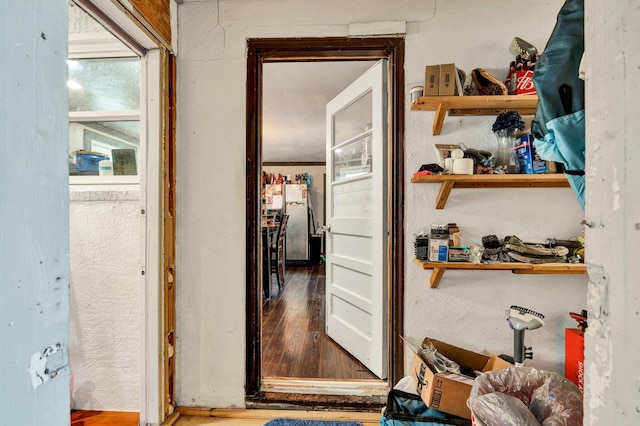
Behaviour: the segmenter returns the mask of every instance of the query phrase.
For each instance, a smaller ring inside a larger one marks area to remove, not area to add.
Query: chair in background
[[[286,228],[289,216],[285,214],[281,218],[275,240],[270,243],[269,250],[269,254],[270,272],[271,274],[275,273],[279,289],[281,289],[285,281],[284,275],[285,263],[285,251],[284,247],[285,243]]]

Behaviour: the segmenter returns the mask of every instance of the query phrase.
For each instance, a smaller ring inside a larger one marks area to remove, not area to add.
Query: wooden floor
[[[345,421],[358,422],[365,426],[379,426],[380,413],[344,412],[312,411],[254,410],[228,409],[214,409],[210,411],[212,417],[201,417],[185,415],[178,417],[176,421],[169,424],[173,426],[196,426],[205,425],[228,426],[262,426],[270,420],[278,418],[292,418],[306,420],[310,419],[328,421]]]
[[[328,379],[346,380],[353,379],[378,379],[365,366],[325,335],[325,265],[314,265],[312,266],[286,266],[284,289],[280,293],[274,277],[271,286],[271,299],[264,302],[263,309],[262,355],[263,361],[262,369],[264,377],[277,378]]]
[[[139,413],[135,412],[96,411],[83,410],[71,411],[71,426],[111,426],[115,425],[120,426],[138,426],[139,420]]]

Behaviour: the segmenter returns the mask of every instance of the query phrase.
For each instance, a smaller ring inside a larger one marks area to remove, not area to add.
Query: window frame
[[[140,65],[139,77],[140,81],[140,106],[139,110],[103,111],[69,111],[69,123],[127,121],[138,121],[140,126],[140,133],[137,160],[137,175],[101,176],[79,176],[69,175],[69,186],[84,185],[141,185],[141,176],[144,172],[144,160],[146,156],[146,124],[143,120],[145,105],[147,98],[146,87],[147,63],[145,57],[126,47],[114,48],[115,43],[106,41],[104,39],[82,36],[70,38],[68,60],[99,59],[130,58],[138,58]],[[118,37],[111,33],[112,37]]]

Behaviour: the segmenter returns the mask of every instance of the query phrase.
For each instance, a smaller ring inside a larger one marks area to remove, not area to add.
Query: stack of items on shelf
[[[416,92],[419,88],[422,96],[467,96],[476,94],[481,95],[520,95],[535,94],[536,92],[533,82],[533,76],[538,54],[537,48],[519,37],[514,37],[508,48],[516,55],[515,60],[511,61],[506,80],[502,81],[482,67],[474,68],[469,75],[453,63],[426,66],[424,87],[420,86],[415,86]],[[412,102],[416,101],[416,97],[412,96]]]
[[[482,238],[483,250],[482,259],[487,262],[519,262],[535,264],[556,263],[583,263],[584,246],[580,239],[576,240],[564,240],[548,239],[547,243],[526,243],[516,236],[506,236],[504,240],[500,240],[494,235],[487,235]]]
[[[462,246],[460,229],[454,222],[446,225],[432,225],[429,233],[422,232],[416,236],[414,243],[416,259],[425,262],[466,262],[479,263],[516,262],[536,264],[557,263],[584,263],[584,245],[582,236],[575,240],[561,240],[549,238],[546,243],[534,243],[524,242],[516,236],[508,236],[501,240],[495,235],[487,235],[482,238],[482,245],[474,244],[467,246]]]
[[[415,254],[416,259],[423,261],[429,261],[429,239],[428,234],[420,233],[415,238],[414,244]]]
[[[490,173],[522,173],[526,174],[543,173],[547,172],[546,162],[538,157],[533,142],[533,138],[529,131],[524,130],[525,124],[518,112],[514,111],[510,111],[499,114],[491,129],[496,136],[498,144],[498,149],[490,159],[492,161]]]
[[[459,227],[454,223],[450,223],[445,225],[432,225],[429,233],[422,232],[416,236],[414,243],[415,255],[418,260],[429,262],[464,262],[469,260],[470,249],[467,247],[461,247],[461,236]]]
[[[507,111],[498,115],[492,126],[497,142],[497,148],[494,152],[467,147],[462,141],[459,145],[447,144],[435,144],[436,163],[422,165],[419,171],[414,173],[414,177],[431,174],[458,174],[462,175],[481,174],[531,174],[554,173],[558,170],[554,163],[541,160],[537,153],[529,130],[525,130],[525,123],[517,111]]]
[[[535,94],[536,90],[533,81],[533,75],[537,59],[538,51],[536,47],[518,37],[514,37],[510,45],[510,50],[516,55],[515,60],[510,62],[509,71],[505,84],[508,89],[508,94],[513,95],[518,95]]]
[[[463,86],[467,77],[464,71],[456,67],[454,63],[449,64],[427,65],[425,69],[425,83],[423,91],[423,96],[451,96],[464,94]]]

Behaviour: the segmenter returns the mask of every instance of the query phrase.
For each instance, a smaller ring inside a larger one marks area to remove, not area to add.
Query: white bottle
[[[98,164],[99,171],[99,175],[102,176],[112,176],[113,174],[113,168],[112,161],[110,160],[101,160]]]

